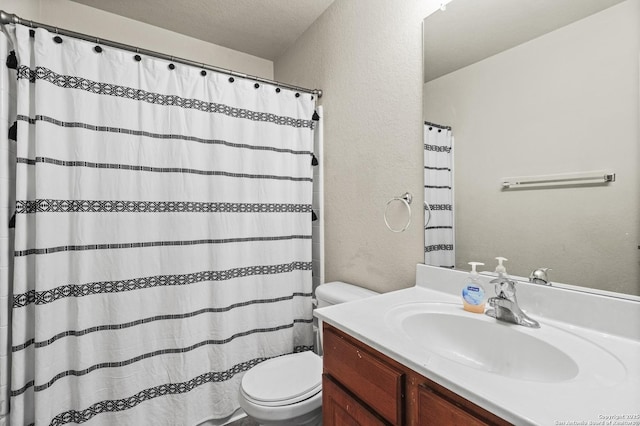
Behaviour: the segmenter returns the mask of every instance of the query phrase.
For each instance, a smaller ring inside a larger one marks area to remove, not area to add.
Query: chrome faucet
[[[539,328],[540,324],[536,321],[528,317],[520,308],[517,303],[515,282],[503,275],[489,282],[495,284],[495,288],[497,296],[488,299],[488,305],[494,309],[487,310],[486,315],[490,316],[498,320],[533,328]]]
[[[531,272],[528,280],[532,283],[539,284],[551,286],[551,282],[549,282],[548,277],[547,271],[551,270],[551,268],[538,268]]]

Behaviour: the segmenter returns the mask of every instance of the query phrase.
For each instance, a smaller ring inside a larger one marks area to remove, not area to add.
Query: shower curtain
[[[15,203],[10,196],[15,185],[15,142],[8,139],[9,124],[15,121],[15,73],[10,74],[4,64],[0,64],[0,426],[6,426],[9,407],[8,397],[9,393],[10,355],[10,295],[11,269],[12,265],[11,258],[13,244],[12,231],[9,227],[9,219],[13,213]],[[0,31],[0,58],[6,58],[10,50],[8,39]]]
[[[102,425],[194,425],[211,418],[223,418],[237,409],[239,382],[244,371],[270,357],[312,348],[311,267],[313,96],[148,57],[13,24],[7,30],[15,33],[16,69],[5,71],[17,74],[17,99],[15,203],[15,245],[13,261],[10,416],[12,425],[57,425],[83,423]]]
[[[425,122],[424,127],[424,173],[425,191],[424,195],[425,205],[425,264],[450,268],[455,268],[454,227],[453,198],[453,140],[451,129],[447,127]]]

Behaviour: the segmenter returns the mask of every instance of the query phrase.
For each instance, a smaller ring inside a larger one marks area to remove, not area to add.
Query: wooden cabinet
[[[384,360],[376,352],[333,328],[325,328],[323,339],[324,345],[323,369],[325,374],[336,380],[351,393],[380,416],[392,425],[402,425],[402,391],[404,375],[402,370]]]
[[[324,322],[323,397],[323,425],[328,426],[342,426],[399,425],[420,426],[435,425],[439,426],[456,425],[472,426],[481,425],[509,425],[509,423],[395,361]]]

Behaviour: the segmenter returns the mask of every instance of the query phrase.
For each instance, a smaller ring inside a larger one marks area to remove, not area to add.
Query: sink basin
[[[578,372],[577,364],[568,355],[542,340],[520,332],[505,324],[497,324],[451,313],[442,313],[426,312],[409,316],[403,320],[402,328],[410,336],[424,336],[424,340],[421,344],[428,347],[434,353],[465,365],[497,374],[520,379],[550,382],[567,380],[576,376]]]
[[[600,347],[571,333],[547,324],[538,329],[531,329],[498,321],[485,315],[474,314],[464,311],[460,305],[444,303],[409,303],[392,308],[385,317],[385,323],[395,332],[400,334],[425,351],[425,362],[430,363],[441,363],[445,360],[477,370],[514,379],[541,382],[561,382],[571,380],[583,372],[598,376],[600,371],[606,371],[608,376],[599,378],[611,385],[625,378],[625,368],[612,354]]]

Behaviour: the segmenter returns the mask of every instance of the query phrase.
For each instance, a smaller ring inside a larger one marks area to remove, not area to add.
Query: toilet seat
[[[322,359],[313,352],[306,351],[277,357],[266,361],[252,368],[243,376],[241,384],[241,392],[247,400],[257,405],[274,407],[294,404],[312,397],[322,391]]]

